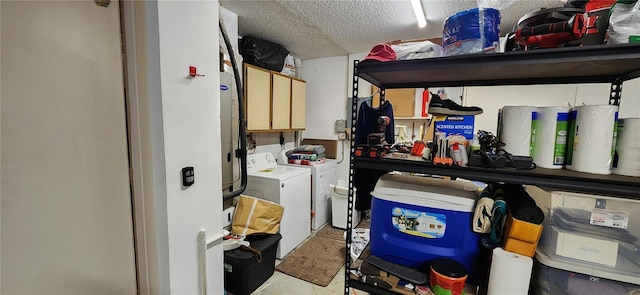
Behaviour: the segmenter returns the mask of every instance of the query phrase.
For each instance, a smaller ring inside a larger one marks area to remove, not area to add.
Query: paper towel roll
[[[627,118],[618,120],[618,134],[617,147],[632,148],[640,148],[640,118]]]
[[[566,150],[568,121],[570,108],[561,106],[551,106],[549,107],[537,107],[537,113],[536,128],[535,132],[533,159],[538,167],[556,169],[563,168]]]
[[[569,131],[569,142],[574,144],[568,147],[573,152],[566,158],[567,164],[567,169],[582,172],[597,174],[610,174],[611,172],[614,138],[616,137],[618,106],[610,105],[589,105],[587,106],[576,106],[572,112],[575,113],[575,127],[573,131]]]
[[[616,151],[618,156],[617,165],[613,170],[614,175],[615,174],[640,177],[640,118],[627,118],[623,119],[620,119],[618,123],[618,135]]]
[[[491,264],[487,295],[527,295],[532,271],[533,261],[530,257],[525,256],[506,251],[501,248],[495,248],[493,251]]]
[[[499,138],[505,144],[504,149],[511,154],[521,156],[530,156],[532,152],[531,138],[535,131],[536,124],[535,123],[536,109],[538,108],[531,106],[504,106],[501,111]]]
[[[630,176],[640,177],[640,148],[626,147],[618,147],[617,152],[618,158],[617,167],[612,170],[614,174]]]

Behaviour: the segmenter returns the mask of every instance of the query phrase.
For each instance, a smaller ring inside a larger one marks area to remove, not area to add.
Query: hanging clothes
[[[389,145],[394,144],[395,130],[393,112],[393,108],[390,102],[386,101],[383,102],[381,108],[374,108],[369,104],[370,100],[365,103],[361,103],[358,110],[356,128],[356,145],[361,144],[367,144],[367,138],[369,134],[380,132],[377,120],[379,116],[388,116],[390,119],[390,124],[385,127],[385,139]]]
[[[385,101],[380,108],[374,108],[367,103],[361,103],[358,109],[356,131],[356,145],[363,144],[367,145],[367,138],[369,134],[380,132],[376,119],[380,116],[388,116],[390,119],[390,124],[385,129],[385,139],[389,145],[394,144],[395,130],[393,112],[391,102]],[[357,187],[355,209],[359,211],[369,210],[371,206],[371,202],[372,198],[370,194],[374,189],[379,177],[390,171],[360,168],[355,168],[353,175],[354,186]]]

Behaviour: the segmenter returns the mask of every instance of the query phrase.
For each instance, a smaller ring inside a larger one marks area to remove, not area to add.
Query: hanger
[[[379,88],[376,92],[365,98],[365,102],[371,107],[372,107],[372,100],[375,95],[380,93],[380,92]],[[381,103],[381,105],[386,102],[386,97]]]

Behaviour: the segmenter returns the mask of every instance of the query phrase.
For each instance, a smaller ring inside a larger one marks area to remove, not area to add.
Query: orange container
[[[466,281],[468,274],[466,268],[460,263],[452,259],[444,258],[439,258],[431,261],[429,283],[432,292],[436,295],[463,295]]]
[[[422,156],[423,154],[424,149],[426,148],[426,144],[422,141],[415,141],[413,144],[413,146],[410,152],[411,155],[418,156]]]

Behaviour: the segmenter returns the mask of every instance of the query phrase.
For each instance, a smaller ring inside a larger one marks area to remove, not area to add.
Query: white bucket
[[[348,197],[348,181],[341,179],[337,180],[337,185],[330,185],[331,189],[332,219],[332,226],[343,229],[347,228]],[[360,212],[355,210],[355,187],[354,189],[353,207],[352,222],[352,228],[355,228],[359,224],[360,220]]]

